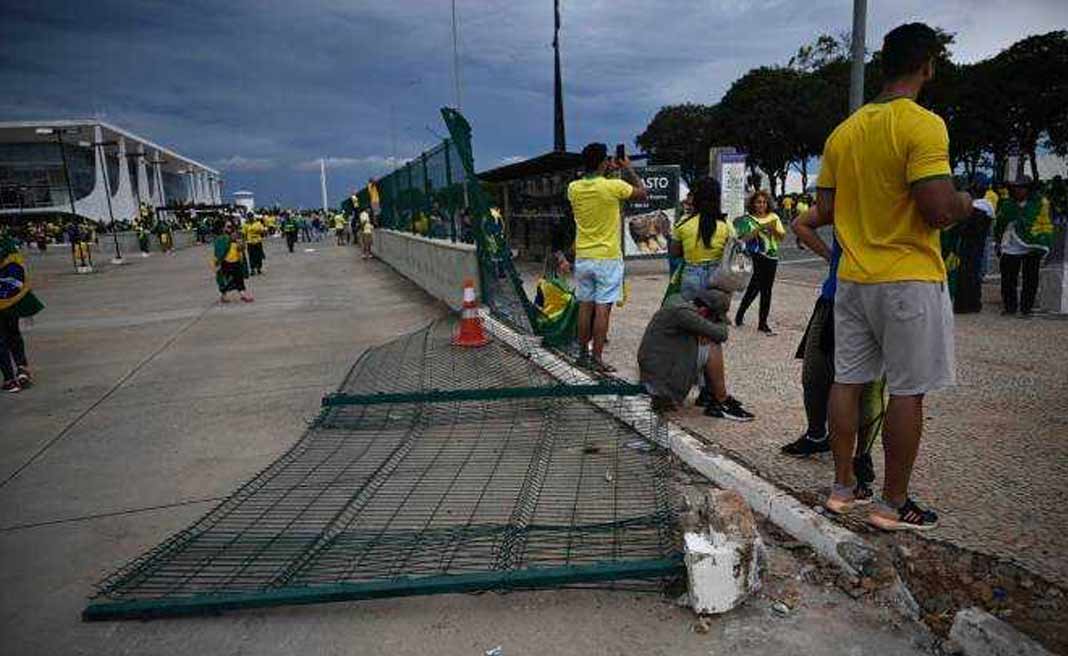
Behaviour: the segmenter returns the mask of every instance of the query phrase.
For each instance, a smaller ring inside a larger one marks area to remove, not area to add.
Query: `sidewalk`
[[[927,397],[925,435],[913,477],[912,495],[940,512],[941,524],[929,537],[1015,562],[1063,586],[1068,584],[1068,552],[1063,545],[1063,532],[1068,523],[1068,440],[1068,373],[1068,321],[1042,315],[1030,321],[1001,317],[996,288],[987,285],[984,313],[956,317],[958,386]],[[729,390],[758,416],[752,424],[740,424],[703,417],[698,408],[685,408],[676,419],[766,477],[815,505],[822,501],[833,477],[831,456],[802,461],[779,454],[780,446],[799,437],[805,426],[801,390],[801,363],[793,357],[812,309],[825,268],[808,253],[788,253],[778,270],[769,322],[778,334],[769,338],[756,331],[757,303],[749,311],[744,328],[733,328],[725,350]],[[614,310],[606,358],[626,378],[638,380],[635,355],[646,324],[660,302],[666,285],[666,262],[643,262],[629,268],[630,303]],[[882,470],[881,447],[874,452],[878,481]]]

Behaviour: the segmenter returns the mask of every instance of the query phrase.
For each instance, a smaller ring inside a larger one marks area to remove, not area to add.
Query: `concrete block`
[[[687,497],[690,508],[683,517],[685,560],[688,575],[689,597],[692,608],[701,614],[717,614],[729,611],[739,606],[752,594],[760,589],[767,555],[753,516],[745,500],[736,493],[724,490],[713,490]]]
[[[1004,622],[976,607],[963,609],[957,613],[950,632],[950,638],[958,644],[967,656],[1052,656],[1052,654],[1036,642]]]

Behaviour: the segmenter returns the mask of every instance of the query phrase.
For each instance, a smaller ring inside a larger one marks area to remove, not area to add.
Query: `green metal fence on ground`
[[[449,592],[529,588],[614,581],[614,585],[658,585],[681,574],[680,545],[670,479],[670,452],[662,446],[665,431],[653,414],[623,410],[625,398],[638,392],[636,386],[610,381],[589,386],[560,381],[498,341],[477,350],[451,345],[455,319],[448,319],[364,353],[336,394],[325,398],[322,414],[293,448],[197,522],[107,578],[82,616],[87,620],[158,617],[234,609]],[[622,421],[584,399],[588,393],[617,401]]]

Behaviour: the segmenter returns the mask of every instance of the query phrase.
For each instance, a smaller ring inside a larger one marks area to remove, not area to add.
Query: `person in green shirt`
[[[23,257],[20,251],[18,242],[8,235],[0,233],[0,372],[3,378],[2,391],[8,393],[17,393],[33,384],[19,323],[21,319],[32,317],[41,311],[44,306],[33,293]]]
[[[285,213],[281,226],[281,230],[285,237],[288,250],[290,253],[294,253],[294,247],[297,240],[299,228],[299,224],[292,215]]]
[[[747,250],[751,253],[753,261],[753,276],[738,308],[735,318],[735,326],[742,326],[745,314],[753,301],[759,294],[760,300],[758,330],[767,335],[774,335],[768,323],[773,287],[778,261],[779,243],[786,235],[785,229],[778,215],[772,211],[771,197],[767,191],[757,190],[747,201],[747,214],[735,220],[735,227],[739,236],[747,241]]]
[[[1014,315],[1019,308],[1021,318],[1030,318],[1037,293],[1041,261],[1050,250],[1053,240],[1054,227],[1051,218],[1050,203],[1034,186],[1032,179],[1024,174],[1009,183],[1010,197],[998,203],[994,226],[995,248],[1000,260],[1003,315]],[[1017,283],[1022,269],[1022,292],[1017,297]]]

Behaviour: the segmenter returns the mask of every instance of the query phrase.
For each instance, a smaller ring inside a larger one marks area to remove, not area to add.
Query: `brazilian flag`
[[[17,243],[9,237],[0,237],[0,312],[13,311],[18,317],[27,317],[32,316],[43,309],[43,305],[30,290],[30,282],[24,259],[18,248]]]

